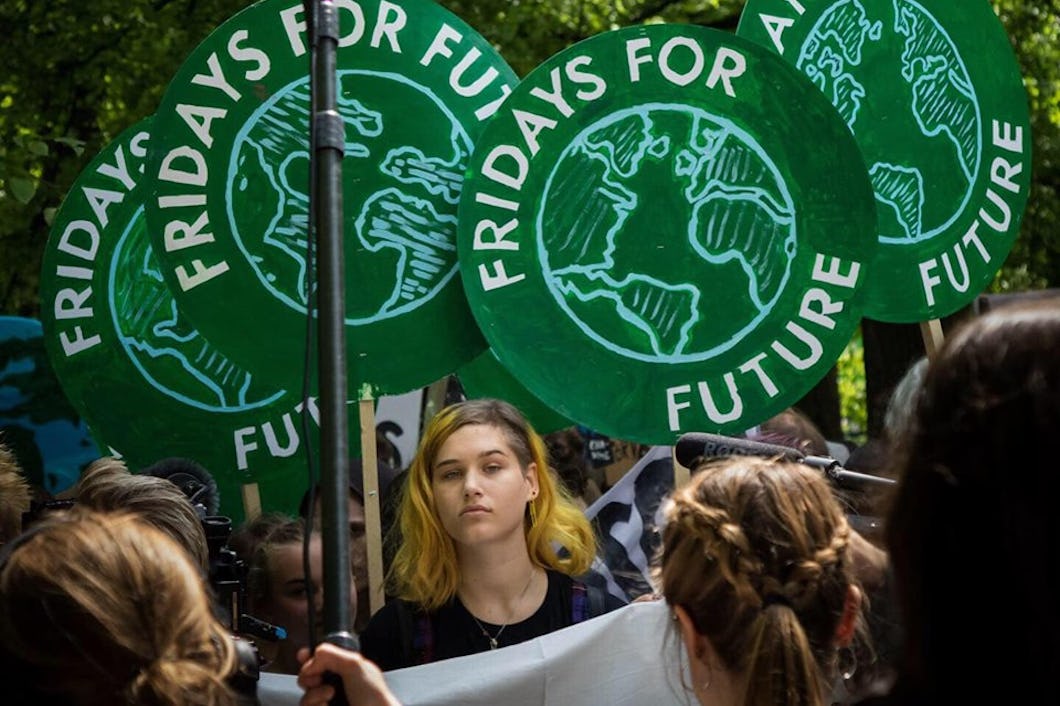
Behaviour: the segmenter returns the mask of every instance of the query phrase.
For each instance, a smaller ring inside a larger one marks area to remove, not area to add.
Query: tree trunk
[[[863,319],[862,329],[866,386],[867,434],[869,438],[879,438],[888,402],[895,387],[913,363],[926,353],[919,324],[895,324]]]
[[[827,440],[837,441],[843,438],[841,418],[837,368],[833,366],[819,383],[794,405],[814,422]]]

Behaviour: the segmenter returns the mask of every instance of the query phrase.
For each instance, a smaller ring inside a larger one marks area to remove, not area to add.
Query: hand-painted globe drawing
[[[780,171],[754,138],[727,119],[685,104],[644,104],[612,113],[585,128],[566,148],[548,178],[537,218],[538,247],[547,286],[565,313],[590,337],[610,350],[636,360],[660,362],[691,362],[708,359],[729,349],[771,312],[790,274],[796,251],[795,206]],[[667,258],[646,256],[636,243],[646,233],[665,232],[664,223],[678,233]],[[731,292],[719,317],[701,299],[705,280],[717,289]]]
[[[356,257],[347,257],[347,325],[365,324],[395,317],[422,306],[436,295],[456,273],[456,216],[465,165],[473,144],[456,116],[432,90],[402,75],[375,71],[347,70],[338,73],[338,104],[345,130],[343,201],[346,223],[354,222],[355,233],[347,235],[347,248],[357,249]],[[290,84],[267,101],[247,121],[234,143],[228,186],[229,222],[236,240],[264,286],[272,295],[300,313],[306,311],[306,224],[309,217],[310,160],[303,128],[311,109],[308,78]],[[264,232],[246,232],[240,212],[262,208],[264,203],[272,216]],[[386,106],[402,104],[401,115]],[[424,130],[424,124],[449,128]],[[364,182],[383,188],[363,189]]]
[[[827,8],[807,35],[795,64],[826,94],[854,132],[862,138],[860,143],[876,194],[881,243],[916,243],[941,233],[957,219],[972,196],[982,156],[982,119],[974,86],[961,54],[936,18],[913,0],[894,0],[892,22],[870,15],[859,0],[844,0]],[[887,135],[902,134],[903,140],[877,140],[870,137],[885,124]],[[894,73],[888,82],[881,79],[881,69]],[[868,67],[873,71],[871,78],[863,75]],[[926,197],[926,186],[930,186],[931,198]],[[874,95],[874,89],[887,95]]]

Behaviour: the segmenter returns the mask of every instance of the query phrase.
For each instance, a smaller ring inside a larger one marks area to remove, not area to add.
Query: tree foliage
[[[153,112],[168,82],[194,47],[225,20],[250,3],[246,0],[58,0],[43,3],[27,0],[0,0],[0,25],[7,30],[0,54],[0,313],[37,317],[39,270],[51,218],[78,174],[92,157],[118,133]],[[1060,286],[1060,239],[1052,225],[1060,215],[1057,174],[1060,153],[1060,13],[1054,0],[993,0],[1021,64],[1032,111],[1034,142],[1034,184],[1020,239],[993,286],[998,291]],[[576,42],[603,31],[639,23],[688,22],[734,31],[744,4],[742,0],[442,0],[443,4],[487,37],[521,76],[549,57]]]
[[[248,3],[244,0],[55,0],[44,3],[27,0],[0,0],[0,26],[5,27],[5,43],[0,52],[0,305],[0,313],[34,317],[38,315],[39,270],[51,219],[76,177],[97,152],[124,129],[153,113],[170,79],[193,48],[217,26]]]

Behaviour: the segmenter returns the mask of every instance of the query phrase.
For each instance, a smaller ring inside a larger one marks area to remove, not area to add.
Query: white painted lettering
[[[219,108],[198,106],[185,104],[177,104],[176,111],[204,146],[208,149],[212,147],[213,138],[210,132],[213,119],[223,119],[227,114],[227,110]]]
[[[192,271],[190,274],[187,268],[183,265],[178,266],[175,271],[177,276],[178,282],[182,290],[186,292],[228,271],[229,267],[227,263],[223,261],[208,267],[200,260],[196,259],[191,263]]]
[[[800,318],[817,324],[830,330],[835,328],[835,320],[829,315],[840,313],[844,307],[843,302],[835,302],[831,299],[831,295],[825,290],[820,288],[811,288],[804,295],[800,309]],[[819,306],[818,310],[814,308],[815,304]]]
[[[476,224],[473,241],[473,250],[519,250],[519,243],[505,240],[505,237],[517,227],[519,220],[512,218],[502,226],[491,220],[483,220]],[[488,231],[493,237],[487,241],[482,238]]]
[[[381,0],[377,20],[370,42],[371,47],[379,47],[383,36],[387,39],[391,49],[395,53],[402,53],[398,39],[397,33],[404,28],[407,22],[407,14],[403,8],[386,0]]]
[[[823,347],[818,338],[794,321],[790,321],[785,325],[786,330],[807,345],[807,355],[801,358],[796,355],[783,343],[778,339],[771,344],[772,349],[793,367],[799,370],[805,370],[811,367],[819,361],[823,353]]]
[[[760,384],[769,397],[774,397],[779,393],[779,389],[772,379],[767,375],[761,365],[761,362],[767,357],[767,353],[760,353],[750,360],[746,362],[737,369],[743,373],[754,372]]]
[[[933,259],[919,263],[919,269],[926,299],[928,306],[934,306],[935,302],[934,290],[941,282],[941,277],[932,274],[937,268],[938,264],[937,259]]]
[[[559,67],[555,67],[549,72],[549,76],[551,87],[548,91],[539,86],[532,87],[530,94],[556,108],[563,118],[568,118],[573,114],[573,110],[570,105],[564,98],[562,94],[562,81]],[[569,66],[570,62],[566,65]]]
[[[93,318],[93,308],[84,304],[92,296],[92,289],[90,285],[80,292],[70,288],[64,288],[57,293],[54,303],[54,315],[56,320],[63,320],[87,318]]]
[[[735,97],[735,92],[732,85],[732,80],[744,74],[746,70],[746,58],[740,53],[735,50],[724,47],[719,47],[714,63],[706,83],[707,87],[712,89],[721,81],[728,96]]]
[[[189,146],[180,146],[170,151],[163,159],[160,167],[158,179],[162,181],[197,186],[205,186],[208,178],[208,171],[205,159],[201,152]],[[185,158],[191,161],[190,169],[181,168],[173,164],[180,158]]]
[[[848,288],[853,288],[857,282],[860,270],[860,264],[856,262],[850,263],[849,271],[844,275],[839,272],[844,261],[834,257],[829,258],[828,269],[825,269],[825,256],[817,253],[811,276],[813,280],[827,284]]]
[[[252,426],[234,430],[234,444],[236,453],[237,467],[239,470],[244,471],[248,469],[249,465],[247,457],[248,452],[259,449],[257,443],[249,439],[255,434],[256,429]]]
[[[172,252],[208,243],[214,242],[214,236],[210,233],[202,233],[201,230],[209,225],[208,214],[204,211],[192,225],[178,220],[171,221],[165,224],[164,231],[164,247],[166,252]]]
[[[252,47],[245,47],[240,44],[249,37],[249,32],[243,28],[234,33],[228,42],[227,49],[232,59],[238,62],[254,62],[257,67],[248,69],[243,76],[248,81],[259,81],[269,74],[271,67],[271,62],[267,54],[262,50]]]
[[[207,60],[208,74],[195,74],[190,81],[194,84],[216,89],[221,91],[227,95],[233,102],[239,101],[242,95],[229,83],[225,77],[216,52],[212,52]]]
[[[474,114],[477,119],[484,120],[494,115],[504,101],[511,92],[511,87],[506,84],[500,84],[500,96],[494,100],[476,110]]]
[[[709,387],[705,381],[699,381],[698,388],[704,410],[711,421],[721,424],[737,420],[743,413],[743,404],[742,399],[736,387],[733,373],[727,371],[723,378],[730,396],[732,406],[728,413],[722,413],[715,402]]]
[[[339,48],[355,45],[363,37],[366,27],[366,23],[363,11],[359,4],[351,0],[334,0],[334,4],[337,11],[345,10],[352,14],[353,18],[353,29],[347,34],[340,37],[337,44]],[[341,12],[339,12],[339,27],[348,25],[342,21]]]
[[[103,189],[98,189],[86,186],[82,190],[84,196],[90,206],[95,214],[101,228],[106,228],[109,222],[109,218],[107,214],[107,207],[115,203],[121,203],[124,199],[124,193],[120,192]]]
[[[86,220],[76,220],[68,223],[58,242],[57,250],[82,259],[93,261],[96,255],[100,241],[100,234],[96,224]],[[87,243],[81,244],[74,243],[73,236],[79,232],[85,233],[88,237]]]
[[[525,279],[525,274],[518,274],[514,276],[508,276],[504,263],[499,260],[495,260],[491,263],[494,269],[491,274],[488,266],[484,264],[480,264],[478,269],[482,286],[485,291],[489,291],[507,286],[518,282]]]
[[[688,37],[675,36],[665,42],[659,54],[659,62],[660,70],[664,78],[679,86],[685,86],[692,82],[702,73],[705,61],[701,47],[696,41]],[[683,47],[691,51],[692,58],[691,67],[686,71],[682,73],[674,69],[671,63],[671,55],[674,50]]]
[[[691,403],[686,401],[678,402],[676,398],[678,394],[690,394],[692,389],[690,385],[682,385],[666,389],[668,418],[669,427],[670,431],[677,432],[681,428],[679,416],[679,411],[690,407]]]
[[[116,165],[101,164],[96,171],[103,175],[117,180],[124,186],[126,190],[132,190],[135,186],[135,182],[130,175],[123,149],[120,145],[115,152]],[[137,156],[142,157],[147,153],[141,144],[135,142],[130,143],[131,149],[139,149],[143,151]],[[140,133],[135,137],[146,136],[146,133]]]
[[[420,64],[427,67],[436,56],[441,56],[447,58],[452,58],[453,54],[448,44],[453,41],[459,42],[463,36],[456,30],[447,24],[443,24],[420,60]]]
[[[607,89],[607,85],[603,78],[594,74],[579,70],[584,66],[589,66],[592,61],[591,57],[579,56],[569,60],[565,66],[566,77],[576,85],[590,85],[592,89],[579,89],[574,96],[583,101],[593,101],[603,96]]]
[[[477,192],[475,196],[476,202],[481,204],[515,212],[519,210],[519,203],[511,200],[497,197],[487,193]]]
[[[646,49],[650,49],[651,40],[646,37],[641,37],[629,40],[626,43],[628,69],[631,83],[640,82],[640,64],[651,63],[653,60],[650,54],[640,53]]]
[[[80,326],[74,326],[74,336],[72,339],[65,330],[60,333],[60,341],[65,355],[69,357],[81,352],[101,343],[101,336],[97,334],[85,337],[83,330]]]
[[[300,444],[300,438],[297,433],[290,413],[285,413],[282,418],[285,433],[288,441],[281,445],[271,422],[266,422],[262,427],[267,447],[272,457],[290,457],[296,452]]]
[[[1013,128],[1011,124],[1007,123],[1003,123],[995,119],[992,122],[992,143],[998,147],[1016,153],[1023,153],[1023,130],[1022,126]]]
[[[513,110],[512,114],[531,156],[536,155],[540,148],[537,136],[544,130],[553,130],[557,124],[556,120],[549,119],[523,110]]]
[[[520,190],[528,173],[529,165],[527,157],[515,146],[502,144],[494,147],[484,160],[482,168],[482,175],[496,183],[506,186],[516,191]],[[510,174],[503,171],[497,166],[497,162],[504,157],[510,158],[515,168],[515,174]]]
[[[307,31],[307,25],[305,20],[300,18],[304,15],[304,5],[300,3],[280,11],[280,18],[295,58],[302,56],[308,51],[303,37]]]

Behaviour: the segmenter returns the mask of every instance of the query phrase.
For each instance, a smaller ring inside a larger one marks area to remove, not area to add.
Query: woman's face
[[[538,494],[537,465],[532,463],[526,469],[522,468],[502,429],[491,425],[468,425],[457,430],[441,446],[434,460],[431,479],[436,511],[442,525],[459,548],[511,541],[516,535],[523,542],[526,503]]]
[[[302,545],[299,541],[275,546],[270,549],[269,562],[271,594],[268,598],[262,618],[285,629],[287,633],[286,642],[294,649],[309,645],[308,612],[308,582],[303,571]],[[309,548],[311,572],[310,580],[313,587],[317,636],[322,635],[323,622],[322,542],[319,533],[312,533]],[[355,612],[356,594],[351,590],[350,601],[351,616]]]

